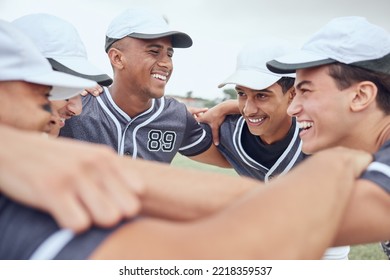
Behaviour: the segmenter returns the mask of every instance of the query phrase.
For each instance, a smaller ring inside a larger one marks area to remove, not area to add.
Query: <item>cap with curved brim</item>
[[[43,13],[36,13],[23,16],[13,21],[12,24],[24,32],[35,44],[43,55],[51,63],[54,70],[63,72],[80,77],[94,80],[99,83],[105,85],[110,85],[112,82],[111,78],[88,61],[86,49],[75,27],[70,23],[56,16]]]
[[[305,50],[301,50],[294,53],[284,56],[275,59],[267,62],[266,65],[269,70],[275,73],[283,74],[290,73],[294,73],[296,70],[301,69],[309,68],[335,63],[336,60],[311,52]]]
[[[238,85],[257,90],[265,89],[269,87],[278,81],[281,77],[280,75],[251,70],[236,70],[233,74],[228,77],[224,82],[218,85],[218,88],[221,88],[228,84]]]
[[[113,80],[108,75],[103,73],[93,65],[86,59],[82,57],[65,57],[61,58],[47,58],[54,70],[62,72],[73,75],[79,77],[96,81],[99,85],[104,86],[108,86],[112,84]]]
[[[68,99],[75,96],[80,93],[83,89],[92,87],[96,86],[96,82],[89,80],[77,77],[56,71],[52,71],[50,72],[46,72],[41,75],[32,75],[19,80],[21,80],[32,83],[50,86],[52,86],[52,90],[50,92],[50,100],[63,100]]]
[[[188,48],[192,46],[193,42],[191,38],[188,34],[182,32],[176,31],[171,31],[167,32],[155,34],[154,34],[132,33],[127,35],[127,37],[149,40],[147,39],[155,39],[167,37],[171,37],[172,47],[177,48]],[[111,38],[107,36],[106,37],[106,42],[105,47],[106,53],[113,43],[117,41],[123,39],[121,38]]]
[[[41,53],[33,42],[25,34],[12,24],[8,22],[0,20],[0,69],[2,69],[0,77],[0,81],[23,81],[52,87],[50,100],[61,100],[70,98],[76,95],[84,89],[95,86],[96,82],[59,72],[53,70],[49,62]]]

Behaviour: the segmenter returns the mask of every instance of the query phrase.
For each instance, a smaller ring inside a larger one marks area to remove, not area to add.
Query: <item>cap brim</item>
[[[177,31],[168,31],[170,32],[166,32],[157,34],[151,34],[133,33],[127,36],[134,38],[145,39],[154,39],[166,37],[170,36],[172,39],[172,47],[177,48],[187,48],[192,46],[193,42],[190,36],[185,33]]]
[[[93,65],[86,59],[81,57],[73,58],[47,58],[54,70],[73,75],[79,77],[95,81],[102,86],[107,86],[111,85],[113,81],[111,77],[104,73]]]
[[[266,63],[267,68],[271,71],[275,73],[283,74],[288,73],[294,73],[296,70],[301,69],[310,68],[330,64],[336,62],[336,60],[326,57],[310,52],[303,50],[284,56],[277,58]]]
[[[89,80],[77,77],[63,73],[55,71],[50,72],[39,75],[32,76],[24,80],[27,82],[39,84],[43,85],[52,86],[50,100],[64,100],[73,97],[80,93],[83,89],[96,86],[96,82]]]
[[[139,39],[156,39],[170,36],[172,39],[172,47],[177,48],[188,48],[192,46],[193,42],[190,36],[185,33],[177,31],[171,31],[162,33],[154,34],[132,33],[126,36]],[[106,53],[113,43],[123,38],[111,38],[106,36],[106,42],[105,47]]]
[[[236,70],[232,75],[227,78],[224,82],[218,85],[218,88],[221,88],[228,84],[240,85],[251,89],[260,90],[265,89],[271,86],[283,77],[290,77],[295,78],[295,75],[282,75],[252,70]]]

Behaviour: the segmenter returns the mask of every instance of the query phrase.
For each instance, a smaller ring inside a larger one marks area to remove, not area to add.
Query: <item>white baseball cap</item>
[[[295,75],[287,74],[282,74],[284,75],[274,73],[268,70],[266,66],[266,62],[274,58],[285,54],[291,52],[292,49],[287,42],[273,38],[264,38],[264,39],[246,44],[239,53],[237,57],[236,69],[234,73],[227,78],[220,84],[217,86],[220,88],[228,84],[240,85],[249,88],[259,90],[267,88],[275,83],[283,77],[295,77]]]
[[[74,75],[80,77],[93,80],[104,86],[108,86],[112,83],[112,79],[88,61],[86,49],[77,31],[73,25],[66,21],[58,17],[44,13],[28,14],[11,22],[31,38],[43,55],[48,59],[54,70]]]
[[[107,53],[108,50],[114,42],[128,36],[129,37],[141,39],[156,39],[170,36],[172,41],[172,46],[178,48],[187,48],[192,46],[192,40],[190,36],[182,32],[172,30],[163,16],[150,10],[138,8],[133,9],[127,9],[116,17],[110,24],[106,33],[106,38],[105,49]]]
[[[309,68],[339,62],[360,67],[372,71],[390,74],[390,34],[384,29],[369,22],[363,17],[352,16],[336,18],[332,20],[312,36],[303,46],[301,50],[281,57],[275,58],[267,63],[267,67],[272,71],[276,73],[291,73],[298,69]]]
[[[10,23],[0,19],[0,81],[23,81],[43,85],[52,86],[51,95],[51,100],[62,100],[70,98],[76,95],[85,88],[92,87],[96,85],[95,81],[88,80],[63,73],[53,70],[50,64],[47,60],[40,52],[32,41],[22,32]]]

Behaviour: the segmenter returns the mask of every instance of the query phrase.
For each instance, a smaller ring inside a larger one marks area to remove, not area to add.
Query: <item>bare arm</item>
[[[390,195],[377,185],[370,181],[361,179],[356,182],[356,186],[351,198],[335,242],[336,245],[349,245],[375,242],[390,239],[390,221],[389,217],[390,209]]]
[[[217,166],[225,168],[232,168],[231,164],[229,163],[216,147],[219,143],[219,129],[225,118],[229,114],[239,113],[237,102],[236,100],[227,100],[200,114],[195,114],[196,120],[200,122],[207,123],[211,127],[213,140],[214,145],[213,145],[205,152],[196,156],[190,157],[189,158],[196,161]]]
[[[237,100],[227,100],[215,106],[202,114],[196,115],[196,119],[200,122],[208,124],[211,128],[213,137],[213,141],[215,145],[219,145],[219,129],[224,120],[226,115],[233,114],[240,114],[238,106]]]
[[[126,225],[113,234],[94,252],[91,258],[100,259],[313,259],[321,257],[325,249],[329,247],[334,238],[353,189],[354,181],[371,160],[371,155],[340,149],[331,150],[320,152],[298,166],[289,173],[272,181],[268,187],[254,189],[231,206],[208,217],[192,222],[182,223],[150,218],[145,218]],[[211,187],[215,182],[205,181]],[[326,165],[327,173],[323,172]]]
[[[196,118],[209,110],[208,109],[207,107],[201,108],[189,106],[186,105],[188,111]]]
[[[259,181],[252,179],[235,176],[229,176],[224,174],[177,168],[164,164],[140,160],[127,160],[127,168],[142,174],[149,174],[143,178],[145,185],[145,189],[142,198],[142,212],[149,215],[177,220],[188,220],[203,217],[221,209],[248,191],[254,188],[263,185]]]
[[[218,149],[214,144],[212,144],[209,149],[202,153],[198,155],[190,157],[187,157],[190,159],[199,162],[216,166],[224,168],[232,168],[231,164],[230,164]]]
[[[21,203],[49,212],[56,220],[60,226],[70,228],[78,232],[85,230],[92,224],[108,227],[116,223],[124,217],[131,217],[138,213],[140,206],[138,196],[142,191],[143,187],[140,177],[130,170],[123,168],[121,159],[112,150],[103,146],[63,139],[52,139],[39,134],[24,132],[0,125],[0,134],[2,138],[2,147],[0,151],[0,192],[9,197]]]

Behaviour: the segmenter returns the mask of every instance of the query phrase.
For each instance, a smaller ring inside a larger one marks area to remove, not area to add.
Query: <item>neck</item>
[[[373,121],[364,123],[364,119],[355,125],[356,129],[356,133],[351,133],[349,141],[350,145],[347,145],[352,148],[361,149],[373,153],[377,152],[386,141],[390,140],[390,116],[385,116],[382,114],[380,118],[377,118]],[[362,132],[364,129],[364,133]]]
[[[390,116],[384,119],[387,120],[383,126],[377,138],[375,143],[376,147],[375,146],[376,150],[375,151],[379,150],[382,145],[387,141],[390,140]]]
[[[127,88],[118,84],[114,82],[109,89],[112,97],[116,105],[123,110],[126,114],[132,118],[136,116],[150,108],[152,104],[152,99],[147,97],[141,93],[142,94],[136,94]]]
[[[290,129],[292,125],[292,118],[289,117],[283,124],[283,125],[278,126],[278,128],[276,131],[272,131],[269,135],[263,135],[259,136],[263,143],[267,144],[269,145],[279,141],[285,138],[290,130]]]

